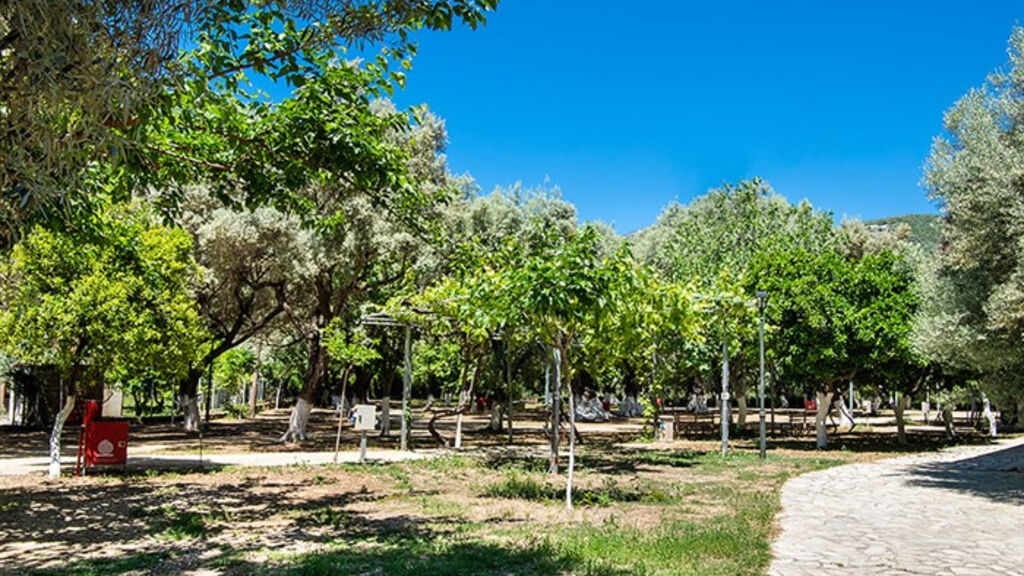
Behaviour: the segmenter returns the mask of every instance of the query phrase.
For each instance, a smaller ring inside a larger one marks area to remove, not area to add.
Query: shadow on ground
[[[958,491],[986,498],[997,502],[1024,505],[1024,443],[974,457],[950,462],[938,462],[915,466],[910,471],[912,484],[924,487]]]
[[[385,546],[372,548],[360,547],[357,540],[350,545],[327,551],[307,554],[270,565],[242,560],[240,551],[226,552],[217,562],[222,573],[233,575],[314,576],[342,574],[358,574],[400,576],[447,576],[455,574],[490,574],[545,575],[562,573],[569,569],[579,567],[579,561],[571,556],[554,551],[544,545],[523,549],[513,549],[483,542],[445,542],[444,536],[436,535],[410,540],[409,536],[395,533],[393,537],[378,538]],[[171,551],[127,555],[112,559],[75,562],[58,569],[49,569],[30,572],[30,576],[151,576],[177,574],[192,569],[192,563],[186,557]],[[626,576],[631,571],[603,567],[588,567],[586,573],[595,576]],[[400,549],[388,545],[393,539]]]
[[[225,542],[221,537],[215,521],[208,527],[166,512],[175,505],[162,491],[143,486],[125,486],[98,499],[91,487],[71,487],[56,495],[51,491],[23,495],[0,493],[0,510],[17,500],[36,511],[51,510],[43,522],[18,522],[19,514],[0,515],[0,534],[6,539],[31,541],[43,550],[52,541],[73,541],[106,551],[105,558],[71,561],[55,566],[46,562],[45,554],[37,559],[21,559],[16,567],[0,564],[0,573],[28,576],[150,576],[188,573],[200,569],[230,576],[252,575],[309,576],[344,574],[376,574],[419,576],[462,574],[500,574],[543,575],[561,573],[584,563],[573,552],[555,550],[541,538],[512,546],[465,537],[457,518],[397,515],[382,517],[348,511],[346,507],[355,502],[373,502],[376,497],[360,490],[340,490],[316,499],[289,499],[283,492],[263,493],[259,482],[241,481],[237,485],[208,487],[193,482],[175,485],[188,493],[189,510],[205,507],[211,515],[230,514],[233,523],[257,527],[271,515],[287,511],[293,522],[284,530],[278,531],[276,543],[260,539]],[[596,567],[586,573],[598,576],[621,576],[629,572],[607,567]],[[314,551],[273,556],[273,552],[301,543]],[[72,528],[87,524],[96,527],[86,534]],[[253,559],[250,553],[270,551],[271,557]],[[137,545],[118,549],[115,545],[134,541]],[[180,532],[167,534],[175,526]]]
[[[837,450],[855,452],[892,453],[910,453],[931,452],[958,445],[983,445],[991,443],[990,439],[978,433],[961,434],[956,440],[950,440],[940,433],[923,432],[919,433],[907,432],[907,443],[900,444],[895,434],[875,432],[856,432],[830,435],[829,439],[828,450],[824,452]],[[818,450],[813,437],[803,438],[772,438],[768,440],[769,448],[814,451]]]

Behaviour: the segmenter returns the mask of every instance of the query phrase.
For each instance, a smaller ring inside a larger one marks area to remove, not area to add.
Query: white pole
[[[765,323],[763,303],[761,307],[760,328],[760,355],[759,408],[759,436],[760,458],[765,460],[766,456],[766,430],[765,407],[765,362],[764,331]]]
[[[572,509],[572,492],[574,473],[575,415],[575,408],[572,388],[570,384],[568,392],[570,425],[569,428],[569,445],[568,468],[565,499],[567,509]],[[560,374],[561,354],[558,347],[554,348],[555,373],[560,385]]]
[[[545,405],[551,405],[550,379],[550,363],[545,363],[545,376],[544,401]]]
[[[729,390],[729,363],[727,338],[723,336],[723,341],[722,345],[723,353],[722,381],[721,404],[721,425],[722,447],[722,455],[726,456],[728,449],[730,417],[729,410],[729,401],[730,397]]]
[[[408,444],[411,415],[409,403],[411,394],[412,378],[411,339],[411,328],[406,324],[405,331],[404,364],[403,378],[402,411],[400,447],[402,451],[408,451]]]

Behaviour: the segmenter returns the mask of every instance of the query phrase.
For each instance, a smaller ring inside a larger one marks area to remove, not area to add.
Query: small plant
[[[201,513],[193,511],[175,511],[165,517],[163,521],[164,528],[160,534],[163,538],[171,540],[200,539],[206,538],[208,531],[205,515]]]
[[[324,506],[312,510],[309,515],[310,521],[318,525],[325,526],[340,526],[345,524],[350,521],[351,515],[346,511],[330,506]]]
[[[485,487],[484,494],[489,497],[528,500],[535,501],[558,500],[558,487],[553,487],[531,475],[526,474],[514,469],[506,470],[504,478]]]
[[[316,474],[312,480],[314,485],[320,485],[333,484],[337,482],[337,478],[329,477],[325,476],[321,474]]]
[[[228,418],[237,420],[247,418],[249,411],[249,406],[246,404],[227,404],[224,408]]]
[[[129,516],[135,518],[151,518],[150,528],[157,533],[158,537],[170,540],[201,539],[206,538],[210,530],[208,521],[219,519],[225,521],[229,521],[233,519],[231,515],[226,509],[222,508],[219,513],[210,513],[203,511],[175,509],[169,506],[164,506],[155,508],[137,507],[129,510]]]

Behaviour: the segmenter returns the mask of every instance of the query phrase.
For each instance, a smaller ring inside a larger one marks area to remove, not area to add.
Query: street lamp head
[[[766,307],[768,297],[768,293],[763,290],[757,290],[756,295],[759,310],[763,311]]]

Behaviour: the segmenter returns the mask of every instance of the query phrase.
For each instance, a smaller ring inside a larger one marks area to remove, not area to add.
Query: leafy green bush
[[[247,417],[249,412],[249,406],[246,404],[227,404],[224,409],[230,419],[243,419]]]

